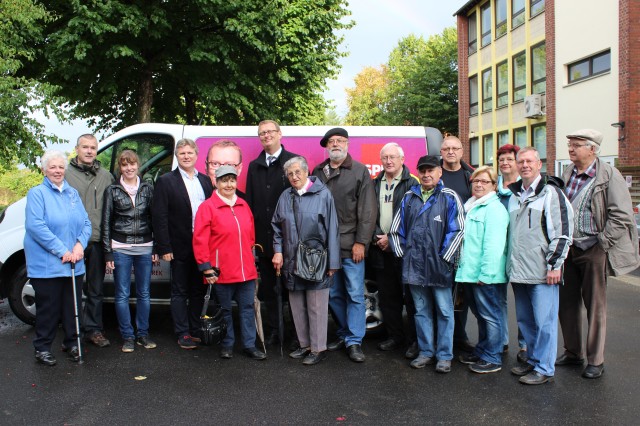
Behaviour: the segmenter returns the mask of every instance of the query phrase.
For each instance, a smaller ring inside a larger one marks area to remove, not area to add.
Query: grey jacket
[[[631,198],[624,179],[617,169],[597,158],[596,173],[591,204],[591,209],[599,235],[598,240],[600,245],[607,255],[607,275],[623,275],[637,268],[640,264],[638,237],[632,207]],[[563,174],[564,181],[568,182],[575,166],[569,166]]]
[[[540,284],[546,283],[548,270],[557,270],[561,268],[567,256],[573,237],[573,209],[563,191],[564,185],[560,178],[543,176],[534,192],[521,204],[522,181],[518,181],[508,186],[513,194],[509,200],[508,209],[510,217],[509,238],[509,244],[507,260],[507,274],[511,283]]]
[[[77,157],[71,160],[65,174],[65,178],[70,185],[77,190],[90,219],[92,227],[92,232],[89,242],[97,242],[101,241],[102,218],[103,200],[105,191],[115,180],[111,173],[101,167],[101,164],[97,159],[92,166],[87,166],[77,163]]]
[[[299,241],[307,241],[311,238],[317,238],[328,250],[328,269],[336,270],[341,268],[338,220],[333,198],[331,193],[325,185],[316,177],[308,177],[314,183],[301,197],[293,187],[285,190],[279,198],[271,223],[274,231],[273,248],[274,253],[282,253],[284,262],[282,270],[283,282],[287,289],[296,291],[303,290],[314,290],[328,288],[332,285],[333,279],[327,276],[324,282],[319,283],[307,281],[297,277],[293,273],[297,246]],[[296,206],[297,215],[294,219],[294,202]]]
[[[357,242],[363,244],[366,252],[371,241],[375,228],[378,206],[372,181],[368,170],[365,165],[354,160],[348,153],[347,157],[338,169],[336,173],[329,177],[329,158],[316,166],[313,171],[313,175],[318,177],[329,189],[333,195],[339,221],[341,258],[351,258],[353,245]]]

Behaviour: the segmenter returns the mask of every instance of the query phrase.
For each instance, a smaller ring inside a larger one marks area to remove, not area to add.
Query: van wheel
[[[30,325],[35,325],[36,306],[35,303],[35,292],[27,276],[26,265],[21,265],[13,275],[10,280],[9,297],[9,304],[14,314],[22,321]]]
[[[378,291],[377,283],[373,280],[365,279],[365,294],[366,316],[366,334],[371,335],[377,334],[383,331],[384,327],[383,319],[379,304]]]

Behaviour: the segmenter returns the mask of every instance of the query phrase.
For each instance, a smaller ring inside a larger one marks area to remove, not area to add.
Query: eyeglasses
[[[387,156],[381,157],[381,161],[383,162],[390,161],[395,161],[401,157],[397,155],[391,155]]]
[[[567,143],[567,147],[571,149],[571,148],[575,149],[579,149],[579,148],[587,146],[589,144],[581,144],[571,143]]]
[[[258,133],[259,137],[264,137],[268,135],[272,135],[277,132],[279,131],[277,130],[266,130]]]
[[[216,169],[222,166],[233,166],[234,168],[239,166],[241,164],[239,163],[236,164],[227,162],[228,163],[222,163],[215,161],[212,162],[206,161],[206,166],[211,168]]]
[[[333,138],[335,139],[330,139],[327,141],[327,145],[338,144],[340,145],[345,144],[348,142],[348,139],[340,138]]]
[[[303,171],[300,169],[297,170],[293,172],[288,172],[287,175],[288,178],[293,178],[294,176],[299,177],[300,177],[303,175]]]
[[[474,184],[480,184],[484,186],[486,185],[493,184],[494,182],[490,180],[478,179],[473,179],[471,182]]]
[[[441,151],[444,152],[454,152],[458,151],[462,149],[462,147],[450,147],[446,148],[441,148]]]

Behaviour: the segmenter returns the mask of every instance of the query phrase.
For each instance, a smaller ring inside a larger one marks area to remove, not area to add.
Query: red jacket
[[[203,271],[209,269],[213,266],[218,266],[222,271],[216,283],[223,284],[230,284],[242,282],[258,278],[252,249],[255,242],[255,234],[253,216],[247,203],[242,199],[238,197],[235,205],[231,207],[224,202],[215,191],[211,197],[200,205],[196,214],[193,237],[194,254],[199,270]]]

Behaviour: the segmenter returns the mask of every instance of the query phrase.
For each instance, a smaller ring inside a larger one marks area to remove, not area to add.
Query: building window
[[[478,79],[477,75],[469,78],[469,96],[470,108],[469,112],[470,116],[478,115]]]
[[[492,133],[487,135],[483,136],[483,164],[489,166],[493,165],[494,150],[493,143],[493,137]]]
[[[507,33],[507,0],[495,0],[495,21],[496,23],[495,36],[497,38]]]
[[[513,140],[514,140],[513,144],[518,146],[521,148],[523,148],[527,146],[527,138],[526,127],[521,127],[523,128],[518,128],[513,130]]]
[[[512,0],[512,29],[517,27],[521,25],[525,22],[525,0]]]
[[[526,56],[524,51],[513,57],[513,102],[523,101],[526,91]]]
[[[590,57],[568,65],[568,80],[570,84],[590,77],[609,72],[611,69],[611,55],[609,49],[608,51],[600,53]]]
[[[481,42],[481,47],[491,44],[491,13],[490,0],[481,8],[481,31],[482,35]]]
[[[543,94],[546,90],[546,47],[544,42],[531,48],[532,85],[532,93],[537,94]]]
[[[545,7],[545,0],[530,0],[530,16],[533,17],[543,12]]]
[[[501,147],[509,143],[509,132],[507,131],[502,131],[504,132],[499,132],[497,135],[497,147]]]
[[[474,167],[478,167],[479,163],[479,143],[478,138],[473,138],[471,139],[470,140],[470,158],[471,166]]]
[[[543,165],[541,172],[547,172],[547,165],[546,142],[546,124],[543,124],[532,126],[532,146],[538,150]]]
[[[492,84],[491,67],[482,72],[482,101],[483,99],[482,108],[482,112],[491,111],[493,107],[492,98]]]
[[[504,61],[496,66],[496,81],[497,91],[496,96],[497,100],[496,103],[496,107],[499,108],[508,105],[508,62]]]
[[[469,16],[468,21],[468,54],[471,55],[477,51],[477,16],[475,12]]]

